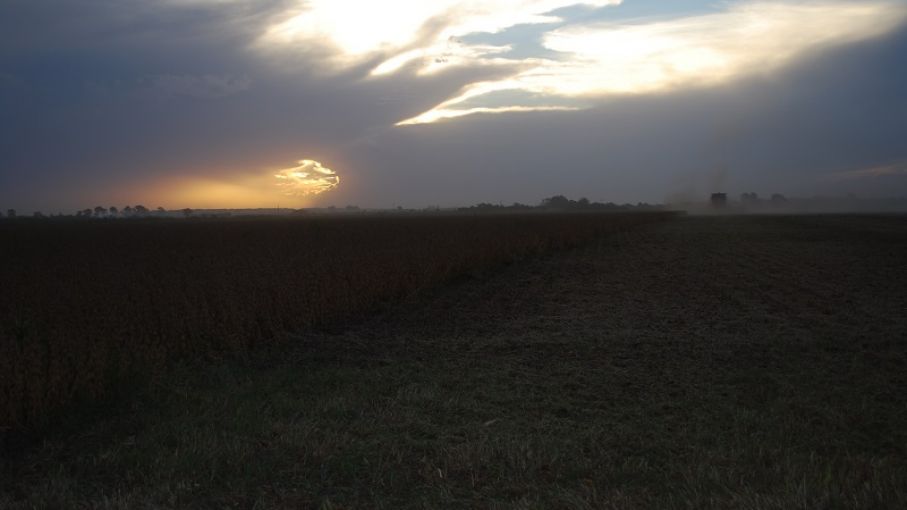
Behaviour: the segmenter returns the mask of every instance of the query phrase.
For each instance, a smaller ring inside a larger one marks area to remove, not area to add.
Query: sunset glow
[[[282,170],[274,175],[277,180],[277,185],[284,196],[299,197],[322,194],[335,188],[340,184],[340,177],[331,169],[324,167],[320,162],[312,160],[299,160],[297,166]]]
[[[197,175],[167,178],[138,186],[124,194],[144,203],[163,206],[168,209],[181,209],[186,207],[208,209],[235,208],[271,208],[279,206],[290,208],[308,207],[316,204],[314,197],[335,189],[339,186],[340,178],[336,172],[313,160],[300,160],[296,166],[276,171],[272,169],[253,172],[241,172],[218,177]]]

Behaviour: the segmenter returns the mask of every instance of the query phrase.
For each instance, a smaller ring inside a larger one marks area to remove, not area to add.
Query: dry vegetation
[[[907,228],[904,217],[691,217],[630,229],[575,249],[535,257],[427,291],[355,322],[305,330],[275,350],[258,349],[246,359],[176,363],[164,378],[112,413],[75,433],[54,435],[0,472],[0,508],[13,510],[69,508],[127,509],[238,508],[252,509],[461,508],[566,509],[902,509],[907,507]]]
[[[596,236],[667,218],[666,214],[588,215],[537,215],[486,217],[216,220],[202,221],[0,222],[0,435],[36,431],[65,407],[97,400],[124,382],[157,374],[175,358],[194,359],[241,355],[282,335],[356,315],[385,303],[392,302],[463,273],[487,268],[528,255],[578,244]]]

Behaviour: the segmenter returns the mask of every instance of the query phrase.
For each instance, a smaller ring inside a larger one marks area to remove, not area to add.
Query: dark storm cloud
[[[185,91],[213,76],[238,84],[247,79],[254,64],[242,55],[241,49],[254,30],[254,24],[265,18],[275,2],[261,4],[256,10],[226,11],[209,8],[162,8],[158,2],[72,0],[64,2],[13,1],[0,7],[0,62],[5,73],[13,78],[15,87],[2,85],[6,111],[0,129],[5,145],[0,160],[3,170],[3,198],[79,186],[86,182],[94,186],[122,177],[122,173],[149,171],[152,160],[178,152],[190,133],[204,138],[204,116],[195,117],[207,105],[181,102],[175,89],[182,78]]]

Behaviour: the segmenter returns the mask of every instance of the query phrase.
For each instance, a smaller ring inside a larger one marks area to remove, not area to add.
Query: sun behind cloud
[[[273,176],[277,179],[277,185],[285,196],[298,197],[317,195],[335,189],[340,184],[340,177],[335,171],[324,166],[318,161],[305,159],[299,160],[297,166],[281,170]]]
[[[178,174],[143,182],[118,191],[124,202],[139,202],[160,205],[168,209],[177,209],[188,207],[195,209],[252,208],[270,208],[280,204],[291,207],[309,207],[315,201],[314,197],[337,188],[341,177],[332,169],[315,160],[302,159],[295,166],[283,169],[261,168],[255,170],[205,169],[187,170]]]

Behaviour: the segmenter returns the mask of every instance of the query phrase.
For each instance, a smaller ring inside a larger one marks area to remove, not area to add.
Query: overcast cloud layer
[[[458,2],[296,0],[8,0],[0,8],[0,208],[52,211],[142,202],[151,207],[269,206],[281,199],[286,205],[441,206],[481,202],[533,202],[556,193],[596,200],[659,202],[676,196],[698,196],[713,191],[803,194],[853,192],[870,196],[907,195],[907,149],[902,133],[907,132],[907,3],[900,1],[707,1],[601,0],[582,4],[559,0]],[[339,175],[318,193],[287,191],[286,182],[303,160],[318,161]]]

